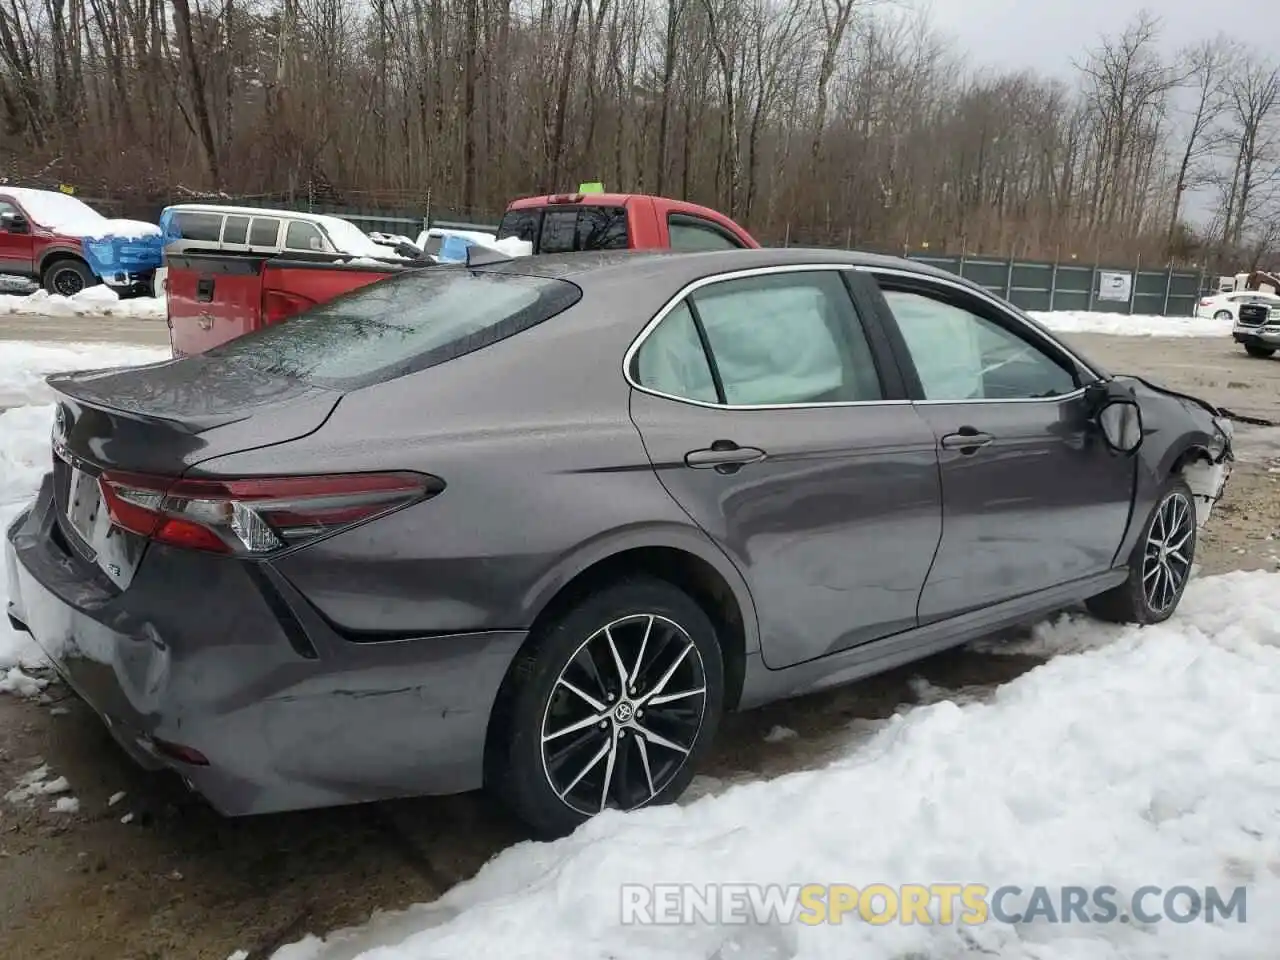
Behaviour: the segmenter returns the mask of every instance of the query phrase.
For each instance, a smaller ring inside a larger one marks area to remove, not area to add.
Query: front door
[[[1094,426],[1082,390],[1086,371],[1059,345],[987,299],[950,285],[880,274],[877,279],[897,331],[891,330],[921,416],[929,423],[937,440],[943,498],[943,537],[919,602],[922,624],[1110,570],[1127,527],[1135,483],[1136,459],[1111,452]]]
[[[4,199],[0,199],[0,274],[30,277],[33,271],[33,243],[29,222],[25,233],[10,232],[2,218],[6,213],[21,218],[22,212],[14,204]]]
[[[765,665],[779,669],[916,626],[917,600],[942,530],[934,433],[905,398],[893,359],[877,328],[864,329],[839,270],[813,268],[796,271],[753,271],[704,282],[677,303],[645,337],[633,358],[631,412],[662,484],[698,526],[714,539],[741,570],[756,602]]]

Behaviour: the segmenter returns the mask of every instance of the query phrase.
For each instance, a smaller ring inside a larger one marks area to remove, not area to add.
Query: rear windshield
[[[540,208],[520,208],[507,211],[496,232],[499,239],[512,237],[532,243],[536,254],[546,254],[619,249],[627,249],[630,245],[626,207],[588,204],[580,206],[552,206]]]
[[[284,376],[325,387],[347,390],[385,381],[434,366],[489,345],[545,321],[576,303],[582,296],[578,286],[560,279],[472,271],[460,265],[434,267],[370,284],[312,308],[285,321],[232,340],[203,354],[210,359],[231,360],[263,374]]]

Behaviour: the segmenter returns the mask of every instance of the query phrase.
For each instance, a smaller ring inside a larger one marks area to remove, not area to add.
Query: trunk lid
[[[55,421],[52,435],[54,496],[62,547],[98,568],[121,589],[126,588],[146,548],[146,540],[112,525],[97,481],[105,470],[179,477],[206,459],[285,442],[311,433],[323,424],[341,397],[341,393],[253,370],[233,359],[190,358],[133,368],[95,370],[53,375],[45,380],[56,393]]]

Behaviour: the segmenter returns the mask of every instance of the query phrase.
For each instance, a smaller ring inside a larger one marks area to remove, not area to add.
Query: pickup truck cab
[[[55,294],[72,296],[101,281],[86,257],[85,244],[92,239],[108,236],[146,238],[156,234],[156,225],[130,220],[111,220],[73,196],[58,192],[0,185],[0,275],[16,276]],[[145,274],[120,273],[106,277],[111,286],[122,292],[137,293],[151,292],[149,271]]]
[[[686,252],[760,247],[740,225],[710,208],[667,198],[638,194],[576,193],[518,199],[508,206],[497,231],[498,239],[513,237],[532,243],[534,254],[564,253],[585,250],[620,249],[668,249]]]
[[[415,260],[399,257],[340,218],[290,212],[205,205],[185,205],[167,209],[161,219],[166,239],[164,273],[171,347],[174,357],[195,354],[274,323],[354,289],[410,269],[430,268],[434,258]],[[640,195],[583,193],[525,198],[510,203],[496,238],[477,231],[464,239],[507,245],[513,243],[534,254],[615,249],[670,249],[689,251],[758,247],[758,243],[735,222],[708,208],[665,198]],[[466,231],[442,228],[438,234],[419,238],[436,244]],[[322,243],[305,223],[319,228],[327,242]]]

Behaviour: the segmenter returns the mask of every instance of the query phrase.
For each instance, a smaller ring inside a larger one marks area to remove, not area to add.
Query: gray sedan
[[[1212,406],[1134,378],[1110,375],[983,288],[919,264],[852,253],[793,249],[675,254],[618,252],[433,267],[366,287],[203,355],[130,369],[58,375],[50,474],[8,532],[10,620],[33,635],[64,676],[140,763],[172,768],[221,812],[236,815],[490,787],[540,834],[558,835],[605,808],[629,810],[676,799],[711,748],[721,714],[868,676],[1081,601],[1103,619],[1152,624],[1173,615],[1192,571],[1198,529],[1223,488],[1231,455],[1229,426]]]

